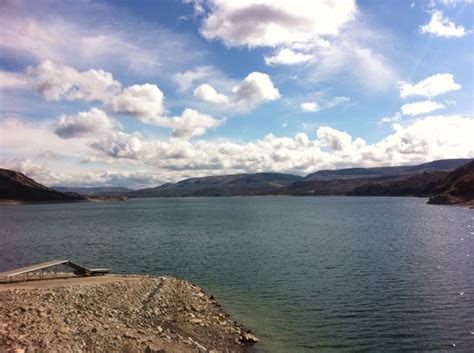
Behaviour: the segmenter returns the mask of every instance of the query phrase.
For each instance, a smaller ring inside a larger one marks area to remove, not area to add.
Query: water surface
[[[234,197],[230,198],[136,199],[125,202],[112,202],[0,206],[0,271],[55,258],[68,258],[88,266],[112,267],[115,272],[142,273],[160,275],[167,274],[190,280],[206,288],[238,319],[254,330],[263,341],[254,348],[259,352],[350,352],[447,351],[472,352],[474,345],[474,212],[463,208],[425,205],[426,199],[404,198],[294,197]]]

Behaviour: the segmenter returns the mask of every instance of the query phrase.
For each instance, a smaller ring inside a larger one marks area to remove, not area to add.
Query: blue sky
[[[6,1],[1,3],[0,64],[0,162],[4,167],[19,170],[49,185],[115,185],[135,187],[155,185],[188,177],[245,172],[273,171],[305,175],[316,170],[357,166],[413,164],[444,158],[474,157],[473,82],[474,75],[473,2],[469,0],[395,1],[251,1],[198,0],[128,1],[45,1]]]

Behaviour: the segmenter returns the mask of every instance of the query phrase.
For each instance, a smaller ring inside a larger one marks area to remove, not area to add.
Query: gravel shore
[[[249,346],[257,341],[256,337],[231,318],[214,299],[200,288],[188,282],[168,277],[123,276],[102,276],[95,279],[88,280],[55,280],[28,282],[13,284],[0,284],[0,352],[165,352],[245,352]]]

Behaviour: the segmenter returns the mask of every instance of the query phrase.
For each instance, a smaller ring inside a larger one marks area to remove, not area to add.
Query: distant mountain
[[[77,193],[83,195],[90,196],[94,195],[99,196],[105,196],[124,195],[134,190],[123,187],[71,187],[57,186],[53,186],[52,189],[61,192],[70,192]]]
[[[19,172],[5,169],[0,169],[0,200],[24,201],[35,202],[58,201],[76,201],[85,200],[85,198],[78,194],[58,192],[39,183]]]
[[[122,200],[127,198],[148,197],[177,197],[273,195],[315,196],[332,195],[367,196],[420,196],[427,197],[439,194],[456,203],[460,194],[470,196],[472,180],[469,173],[456,179],[458,174],[449,173],[455,169],[464,165],[472,165],[472,159],[452,159],[435,161],[418,165],[371,168],[354,168],[335,170],[323,170],[304,177],[289,174],[271,173],[238,174],[192,178],[175,183],[168,183],[157,187],[135,190],[119,187],[98,187],[92,188],[56,186],[54,190],[40,184],[20,173],[0,168],[0,199],[27,201],[106,200]],[[431,203],[436,203],[438,199],[443,200],[441,196],[437,199],[433,199]],[[466,170],[460,167],[461,172]]]
[[[341,195],[392,196],[430,196],[429,190],[449,172],[462,165],[469,163],[472,159],[452,159],[435,161],[418,165],[370,168],[354,168],[335,170],[324,170],[310,174],[304,178],[289,174],[271,173],[239,174],[186,179],[177,183],[169,183],[156,187],[137,190],[126,194],[130,197],[168,197],[262,195],[293,195],[304,196]]]
[[[271,173],[257,173],[253,174],[239,174],[186,179],[177,183],[169,183],[154,188],[140,189],[126,194],[130,197],[180,197],[203,196],[224,196],[247,195],[261,195],[274,193],[279,189],[303,178],[302,177],[289,174]]]
[[[404,166],[369,168],[352,168],[336,170],[324,170],[310,174],[302,180],[289,185],[278,190],[278,194],[283,195],[315,196],[330,195],[367,196],[426,196],[433,195],[430,191],[441,179],[458,166],[469,163],[472,159],[453,159],[449,160],[442,160],[411,166]]]
[[[433,204],[454,204],[463,203],[474,200],[474,160],[472,162],[458,168],[449,174],[442,180],[438,184],[433,190],[432,197],[430,198],[428,203]]]
[[[450,173],[447,171],[426,171],[422,173],[404,174],[400,176],[382,179],[384,178],[369,179],[364,181],[361,185],[346,193],[347,196],[408,196],[427,197],[433,195],[433,190],[443,178],[444,178]]]
[[[347,179],[334,179],[312,180],[303,180],[295,182],[285,187],[278,189],[275,193],[279,195],[310,196],[331,196],[344,195],[355,188],[368,182],[372,178],[359,178],[357,179],[349,178]]]
[[[323,170],[307,175],[304,179],[304,181],[312,181],[340,179],[352,179],[369,178],[384,177],[397,176],[405,174],[420,173],[420,172],[440,170],[453,170],[471,161],[473,159],[449,159],[445,160],[440,160],[418,165],[385,167],[367,168],[352,168],[333,170]]]

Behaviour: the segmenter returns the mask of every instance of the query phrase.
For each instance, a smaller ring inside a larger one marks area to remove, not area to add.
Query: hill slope
[[[105,196],[124,195],[134,190],[123,187],[73,187],[53,186],[52,189],[61,192],[70,192],[77,193],[82,195],[91,196],[93,195],[98,196]]]
[[[78,194],[58,192],[43,185],[38,183],[37,182],[21,173],[15,171],[4,169],[0,169],[0,200],[31,201],[41,202],[52,201],[75,201],[84,200],[84,198]]]
[[[333,170],[322,170],[308,175],[303,179],[306,181],[329,180],[336,179],[352,179],[371,178],[397,176],[406,174],[421,173],[427,171],[453,170],[470,162],[473,159],[449,159],[445,160],[438,160],[418,165],[385,167],[367,168],[352,168]]]
[[[447,175],[433,190],[433,196],[430,198],[428,203],[433,204],[453,204],[462,203],[474,200],[474,161],[470,163],[460,167]]]
[[[270,194],[281,188],[294,182],[302,179],[302,177],[289,174],[271,173],[257,173],[255,174],[239,174],[186,179],[177,183],[169,183],[153,188],[142,189],[128,193],[128,197],[179,197],[202,196],[224,196],[247,195],[255,195]]]
[[[177,183],[169,183],[156,187],[137,190],[126,194],[130,197],[179,197],[257,195],[296,195],[300,196],[337,195],[394,196],[431,196],[430,189],[456,167],[469,163],[472,159],[451,159],[435,161],[418,165],[374,168],[355,168],[335,170],[325,170],[310,174],[304,178],[296,175],[275,173],[239,174],[186,179]]]
[[[383,180],[379,179],[367,181],[346,194],[348,196],[410,196],[425,197],[433,195],[433,190],[443,178],[444,178],[450,173],[447,171],[424,171],[426,172],[404,175],[394,178],[390,178]]]

